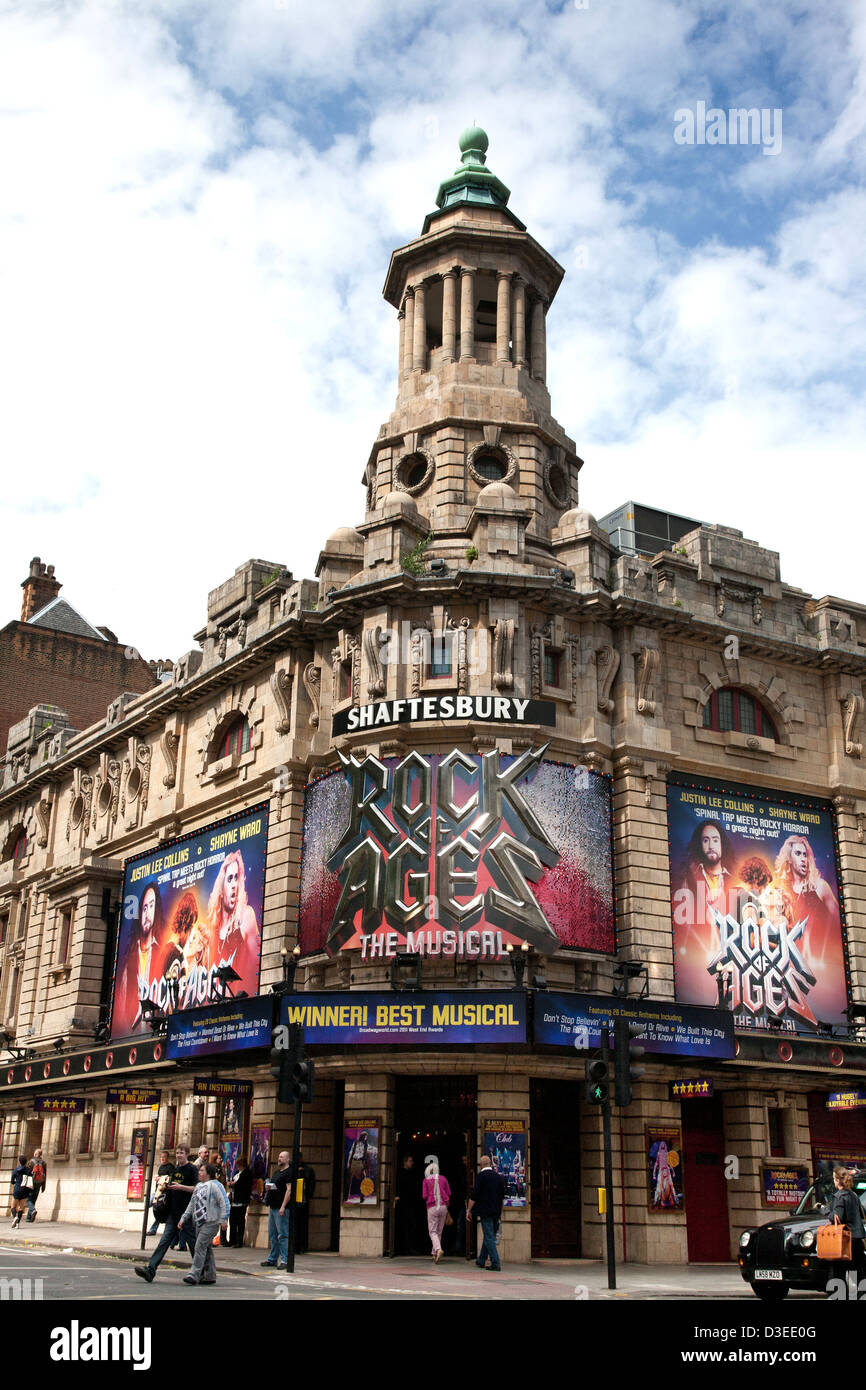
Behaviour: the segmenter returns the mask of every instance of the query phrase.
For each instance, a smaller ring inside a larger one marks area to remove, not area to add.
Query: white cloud
[[[833,486],[851,488],[862,438],[863,196],[828,141],[851,152],[863,63],[861,28],[846,55],[841,7],[808,16],[743,0],[741,21],[715,22],[716,9],[665,0],[648,9],[618,0],[584,9],[535,3],[418,6],[417,0],[336,0],[319,13],[269,0],[143,0],[139,5],[71,2],[0,18],[0,178],[6,211],[0,214],[0,366],[7,401],[0,421],[8,531],[0,568],[8,615],[32,554],[54,563],[71,602],[152,656],[178,655],[204,620],[206,593],[254,553],[309,575],[325,536],[362,516],[361,474],[380,423],[394,406],[396,315],[379,297],[391,249],[417,234],[440,181],[457,165],[457,132],[476,117],[491,132],[490,167],[513,188],[512,207],[568,271],[549,320],[553,408],[585,458],[583,502],[599,513],[630,496],[736,526],[782,551],[786,578],[810,588],[859,595],[855,508],[834,509]],[[756,75],[773,91],[771,64],[760,65],[760,45],[774,50],[798,103],[786,109],[784,156],[706,165],[687,164],[671,136],[681,93],[755,89]],[[648,210],[663,203],[715,228],[713,241],[681,246],[670,221],[658,231]],[[748,245],[726,246],[721,229],[737,199],[757,222]],[[822,149],[835,174],[822,182]]]

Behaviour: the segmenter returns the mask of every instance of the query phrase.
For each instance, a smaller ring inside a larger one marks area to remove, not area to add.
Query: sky
[[[7,0],[0,17],[0,445],[3,478],[2,621],[15,619],[32,555],[54,564],[65,599],[151,659],[177,659],[206,621],[206,593],[254,556],[312,578],[319,550],[332,530],[364,519],[363,473],[374,438],[396,401],[397,320],[380,296],[391,250],[418,235],[441,181],[457,167],[459,132],[476,120],[489,134],[488,165],[512,191],[510,207],[567,271],[548,318],[548,379],[554,412],[582,456],[581,504],[599,517],[628,499],[735,528],[781,554],[782,580],[812,593],[866,601],[860,553],[864,489],[866,9],[842,1],[736,0],[724,7],[701,0],[474,0],[330,0],[318,7],[286,0]],[[737,140],[731,108],[764,112],[756,144]]]

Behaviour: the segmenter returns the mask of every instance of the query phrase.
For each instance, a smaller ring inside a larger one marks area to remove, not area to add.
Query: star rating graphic
[[[677,1081],[671,1083],[671,1098],[688,1098],[711,1097],[713,1093],[713,1081],[706,1079],[700,1079],[693,1081]]]

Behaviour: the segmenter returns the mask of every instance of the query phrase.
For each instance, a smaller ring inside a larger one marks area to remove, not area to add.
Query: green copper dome
[[[511,191],[486,167],[486,153],[489,143],[487,133],[477,125],[472,125],[463,131],[459,138],[461,161],[454,174],[440,185],[436,199],[437,208],[444,210],[460,203],[506,208]]]

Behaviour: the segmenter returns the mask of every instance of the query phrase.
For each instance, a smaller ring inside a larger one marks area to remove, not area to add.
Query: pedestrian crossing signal
[[[585,1097],[588,1104],[603,1105],[607,1103],[609,1096],[609,1066],[600,1053],[595,1053],[592,1058],[585,1063],[585,1072],[586,1080]]]

